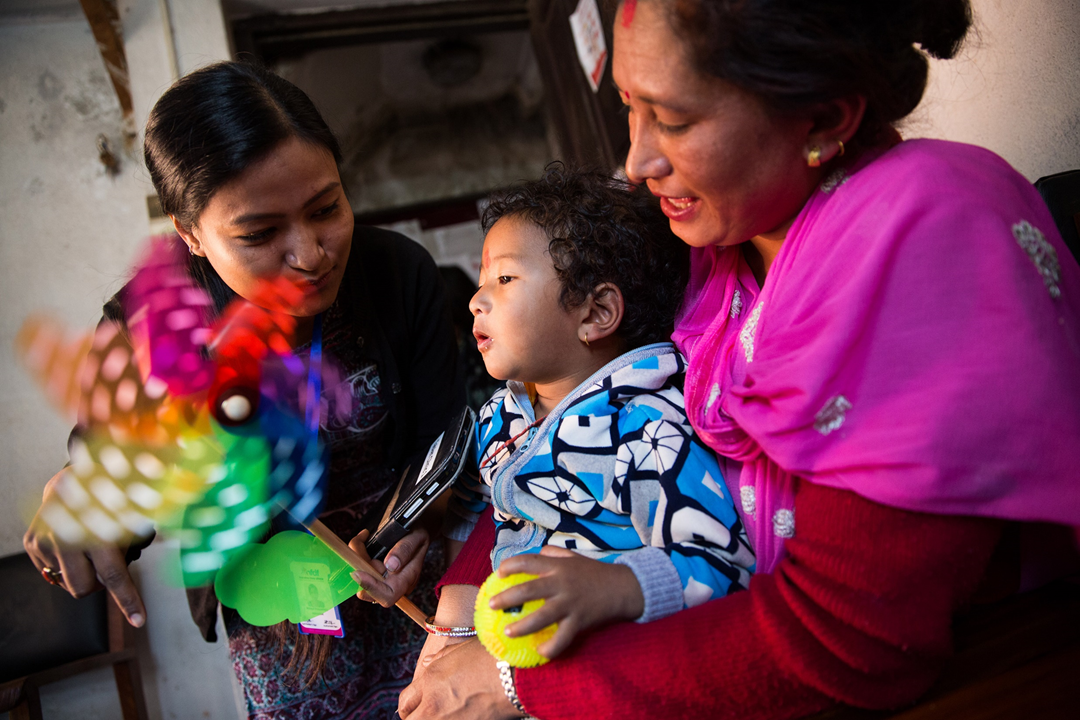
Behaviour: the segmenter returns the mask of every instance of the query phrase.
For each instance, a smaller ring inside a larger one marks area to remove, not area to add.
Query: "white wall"
[[[11,349],[15,331],[29,311],[49,309],[75,327],[88,328],[98,317],[101,303],[120,286],[136,246],[148,232],[144,197],[153,191],[136,152],[124,156],[120,175],[110,179],[96,157],[95,138],[102,133],[119,146],[120,114],[88,27],[74,2],[46,1],[49,12],[24,17],[10,11],[13,6],[32,7],[34,2],[0,2],[0,286],[0,544],[0,555],[19,551],[27,513],[37,503],[43,482],[64,463],[68,424],[56,416],[14,362]],[[935,62],[928,97],[904,132],[979,143],[1001,154],[1030,179],[1080,166],[1080,4],[1074,0],[973,0],[980,34],[955,62]],[[165,550],[155,544],[139,570],[150,614],[144,672],[153,718],[235,718],[232,678],[223,646],[203,644],[187,615],[182,593],[159,582],[156,561]],[[172,80],[167,36],[158,0],[120,0],[137,122],[141,127],[152,104]],[[170,0],[178,68],[182,72],[227,55],[219,0]],[[117,718],[108,672],[57,685],[44,699],[48,718]]]
[[[904,135],[946,138],[984,146],[1000,154],[1031,181],[1050,174],[1080,168],[1080,2],[1074,0],[972,0],[977,28],[956,60],[932,62],[930,85],[924,100],[903,129]]]
[[[93,327],[103,303],[122,283],[136,248],[149,231],[145,197],[154,193],[141,160],[141,136],[125,153],[120,109],[87,23],[76,0],[40,2],[0,1],[0,264],[0,489],[0,556],[21,551],[21,537],[45,480],[64,464],[68,423],[55,414],[13,359],[12,342],[19,325],[30,311],[50,311],[75,329]],[[148,610],[148,624],[139,649],[151,718],[238,718],[237,701],[225,644],[205,644],[189,617],[183,591],[163,582],[159,572],[166,549],[155,543],[136,569]],[[154,101],[172,81],[168,36],[158,0],[120,0],[137,126],[141,128]],[[218,0],[171,0],[178,68],[182,72],[229,55]],[[111,720],[120,716],[112,672],[103,670],[45,687],[42,697],[44,715],[52,719]],[[111,178],[99,161],[95,141],[103,133],[121,156],[121,173]]]

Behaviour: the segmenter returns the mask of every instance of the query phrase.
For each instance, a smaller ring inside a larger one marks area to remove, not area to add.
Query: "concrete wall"
[[[95,139],[102,133],[120,147],[120,113],[90,33],[75,1],[0,0],[0,285],[0,498],[0,555],[19,551],[27,513],[37,504],[44,481],[64,463],[68,425],[54,414],[13,359],[11,347],[16,330],[29,311],[49,309],[74,327],[88,327],[97,319],[101,303],[122,284],[126,269],[141,238],[149,232],[144,198],[153,191],[136,153],[123,155],[120,175],[110,178],[96,156]],[[905,134],[942,137],[981,144],[1001,154],[1030,179],[1080,166],[1080,4],[1072,0],[973,0],[980,33],[955,62],[934,62],[928,98],[905,128]],[[182,593],[159,581],[156,561],[166,549],[154,545],[139,566],[149,617],[143,668],[153,718],[231,718],[236,716],[231,674],[223,646],[203,643],[188,619]],[[171,81],[173,61],[181,72],[227,55],[219,0],[169,0],[172,32],[168,33],[156,0],[120,0],[138,127],[154,102]],[[54,685],[45,696],[46,717],[90,719],[119,717],[108,672]],[[173,36],[178,56],[170,62],[169,37]]]
[[[933,61],[927,96],[903,129],[905,136],[939,137],[981,145],[998,153],[1032,181],[1050,174],[1080,168],[1080,3],[1075,0],[974,0],[975,30],[957,58],[951,61]]]
[[[19,325],[30,311],[49,311],[76,329],[93,327],[103,302],[122,285],[135,249],[150,231],[145,198],[154,193],[140,158],[141,137],[125,150],[120,109],[87,23],[76,0],[38,2],[0,2],[0,247],[0,457],[5,458],[0,472],[0,555],[21,551],[21,536],[45,481],[66,462],[65,441],[70,425],[55,414],[13,359],[12,342]],[[159,571],[168,549],[155,542],[136,569],[150,618],[139,647],[151,718],[236,718],[240,715],[226,647],[204,643],[189,618],[183,591],[162,581]],[[141,128],[152,105],[173,79],[173,64],[182,72],[229,55],[218,0],[170,0],[174,29],[168,33],[157,0],[120,0],[137,126]],[[104,669],[46,687],[41,698],[45,717],[113,720],[121,715],[111,671]],[[121,157],[120,173],[112,178],[100,162],[95,143],[101,133]],[[170,59],[169,38],[175,40],[176,58]]]

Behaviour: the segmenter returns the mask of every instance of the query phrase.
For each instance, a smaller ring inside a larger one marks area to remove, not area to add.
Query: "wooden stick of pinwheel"
[[[343,560],[356,570],[360,570],[376,577],[380,575],[371,565],[366,562],[340,538],[320,521],[316,519],[304,525]],[[426,629],[426,614],[406,597],[401,597],[395,605],[421,627]]]

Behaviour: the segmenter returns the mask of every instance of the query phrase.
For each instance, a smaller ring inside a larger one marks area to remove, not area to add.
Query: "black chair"
[[[110,666],[114,671],[124,720],[144,720],[148,719],[138,659],[128,640],[132,630],[109,595],[101,591],[78,601],[61,588],[46,584],[26,553],[0,558],[0,616],[3,620],[0,630],[0,712],[9,711],[11,720],[40,720],[42,716],[39,692],[41,686],[87,671]]]
[[[1043,177],[1035,182],[1035,186],[1049,208],[1055,223],[1065,243],[1077,261],[1080,262],[1080,170],[1074,170]]]

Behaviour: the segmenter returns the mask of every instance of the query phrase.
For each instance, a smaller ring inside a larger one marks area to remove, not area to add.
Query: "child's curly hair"
[[[518,217],[539,226],[550,240],[548,249],[562,287],[560,303],[565,310],[581,306],[600,283],[609,282],[620,288],[626,305],[618,333],[630,349],[654,342],[669,341],[689,277],[689,248],[671,232],[668,220],[661,211],[657,200],[644,186],[636,186],[599,171],[571,169],[560,162],[550,162],[541,178],[494,192],[481,217],[485,234],[503,217]]]

